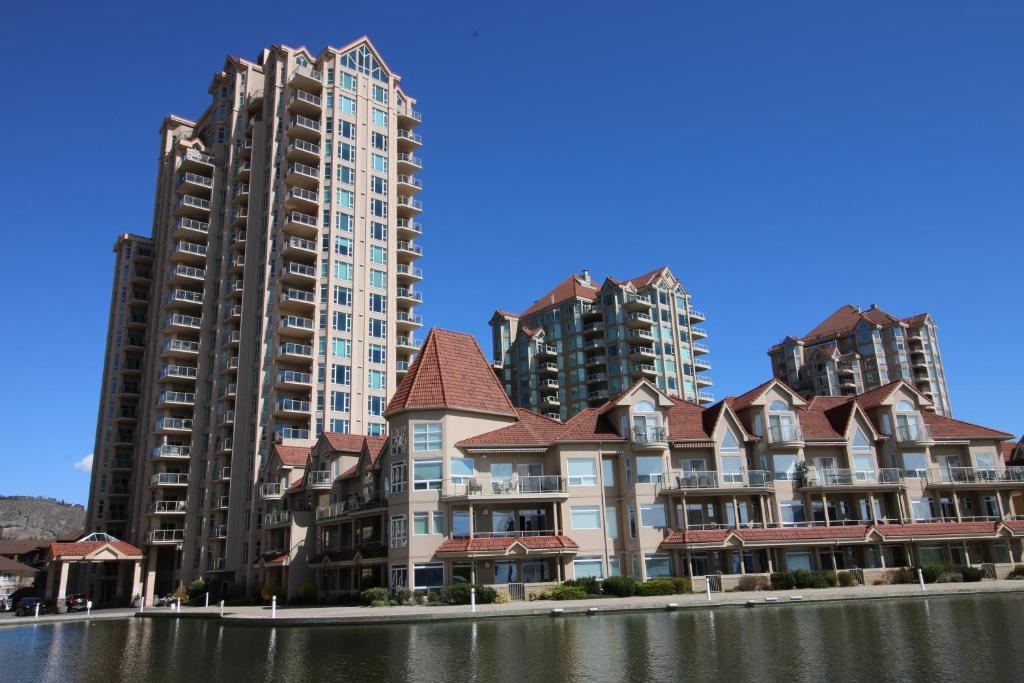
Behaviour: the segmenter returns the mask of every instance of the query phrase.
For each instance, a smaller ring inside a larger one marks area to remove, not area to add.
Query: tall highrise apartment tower
[[[623,281],[609,276],[602,284],[592,279],[588,270],[570,276],[520,314],[497,310],[491,319],[494,366],[514,404],[557,419],[568,419],[585,408],[601,404],[640,378],[647,378],[670,395],[701,404],[713,403],[713,396],[704,389],[711,386],[705,328],[699,326],[706,316],[691,306],[691,296],[666,266],[641,276]]]
[[[162,126],[152,239],[152,283],[137,403],[138,421],[132,438],[118,442],[107,438],[108,397],[104,393],[95,458],[106,462],[133,460],[125,539],[148,548],[147,581],[159,592],[204,574],[238,585],[247,581],[258,553],[259,506],[253,491],[263,459],[274,444],[309,445],[324,431],[384,434],[383,408],[419,347],[419,244],[420,136],[414,132],[421,120],[413,102],[368,39],[362,38],[344,47],[312,52],[278,45],[264,50],[254,62],[230,56],[209,83],[210,105],[196,121],[169,115]],[[110,513],[114,479],[94,481],[89,513],[94,521],[102,505]],[[108,352],[108,364],[123,349]],[[117,332],[112,312],[111,340]]]
[[[788,336],[769,350],[774,377],[784,381],[804,396],[842,396],[859,394],[900,379],[906,379],[931,401],[934,412],[949,418],[952,414],[936,330],[937,326],[929,314],[924,313],[906,318],[898,318],[872,305],[864,311],[851,305],[842,306],[803,337]]]

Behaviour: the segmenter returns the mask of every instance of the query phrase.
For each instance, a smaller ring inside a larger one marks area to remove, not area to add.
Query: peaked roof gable
[[[460,446],[546,446],[555,442],[565,430],[567,426],[560,422],[523,408],[516,408],[518,420],[511,425],[462,440],[455,445]]]

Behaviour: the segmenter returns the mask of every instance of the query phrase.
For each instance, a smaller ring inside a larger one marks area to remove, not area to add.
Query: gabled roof
[[[274,444],[274,451],[282,464],[287,467],[305,467],[310,454],[310,447],[306,446],[293,446],[281,444]]]
[[[583,441],[620,441],[626,439],[616,432],[614,428],[604,415],[596,408],[586,408],[564,424],[564,430],[558,440],[560,442]]]
[[[815,396],[806,406],[799,408],[795,411],[805,439],[813,441],[828,440],[828,441],[845,440],[845,433],[854,403],[847,397],[819,397]]]
[[[33,538],[27,539],[0,539],[0,556],[5,555],[21,555],[29,553],[36,550],[48,547],[52,541],[48,540]]]
[[[0,571],[13,573],[24,576],[30,576],[35,574],[36,569],[32,567],[8,558],[0,556]]]
[[[387,436],[365,436],[366,446],[366,450],[368,458],[368,463],[371,467],[375,465],[378,459],[383,452],[388,440]]]
[[[52,543],[50,547],[51,557],[56,558],[68,557],[79,558],[89,556],[108,546],[118,554],[134,558],[140,558],[144,555],[142,550],[124,541],[118,540],[106,541],[96,540],[80,541],[66,543]]]
[[[385,418],[409,409],[456,408],[514,417],[516,413],[499,380],[475,339],[470,335],[433,327],[428,335],[419,353],[399,385],[385,412]]]
[[[707,428],[710,425],[712,429],[717,420],[712,417],[705,424],[705,416],[710,409],[706,409],[694,403],[677,398],[672,398],[673,406],[667,412],[668,435],[671,441],[688,440],[696,440],[705,441],[711,439],[713,431],[709,432]]]
[[[902,379],[894,381],[858,395],[854,398],[862,408],[866,410],[878,407],[886,402],[890,398],[894,392],[902,386],[909,388],[920,395],[909,383]]]
[[[967,422],[943,416],[923,410],[921,414],[923,420],[928,427],[933,438],[971,438],[1004,440],[1013,438],[1012,434]]]
[[[524,408],[516,408],[518,420],[513,424],[460,441],[456,446],[505,446],[509,445],[524,446],[546,446],[555,442],[565,429],[565,425],[558,421],[540,415]]]
[[[579,547],[571,538],[561,535],[553,536],[533,536],[500,538],[473,538],[449,539],[442,543],[435,552],[440,553],[465,552],[508,552],[516,543],[528,550],[575,550]]]
[[[597,296],[599,289],[592,280],[588,285],[582,276],[573,274],[559,283],[550,291],[535,301],[531,306],[521,313],[518,317],[525,317],[558,303],[576,298],[582,298],[592,302]]]
[[[670,272],[667,266],[662,266],[652,271],[636,277],[629,279],[628,282],[639,289],[652,285],[659,281],[665,274]]]
[[[735,411],[739,411],[748,407],[755,401],[765,394],[772,385],[772,384],[778,380],[770,379],[765,382],[737,397],[728,397],[725,399]]]
[[[367,437],[358,434],[331,432],[323,432],[323,438],[327,440],[331,450],[357,453],[361,452],[366,442]]]

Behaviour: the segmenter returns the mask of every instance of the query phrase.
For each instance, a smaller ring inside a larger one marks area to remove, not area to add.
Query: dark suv
[[[39,614],[43,614],[47,611],[45,603],[38,597],[26,597],[19,600],[15,609],[16,616],[34,616],[37,604],[39,607]]]
[[[65,600],[65,605],[68,612],[76,610],[86,610],[89,602],[88,597],[84,594],[73,594],[67,596]]]

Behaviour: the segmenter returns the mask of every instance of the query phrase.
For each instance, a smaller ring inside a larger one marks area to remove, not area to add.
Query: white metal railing
[[[627,294],[624,299],[625,303],[641,303],[639,304],[653,305],[650,297],[646,295],[634,294]]]
[[[397,135],[399,139],[404,139],[412,141],[418,144],[422,143],[422,137],[418,134],[408,130],[404,129],[397,129]]]
[[[422,159],[411,154],[399,152],[396,156],[397,161],[407,163],[414,166],[422,167]]]
[[[906,442],[914,442],[931,441],[930,429],[926,425],[918,423],[917,424],[899,425],[896,431],[897,441],[901,443]]]
[[[400,336],[396,338],[396,345],[399,346],[411,348],[418,349],[420,348],[421,344],[420,340],[407,336]]]
[[[202,163],[211,165],[214,164],[214,159],[212,155],[204,153],[198,150],[190,149],[184,152],[181,158],[184,160],[196,161]]]
[[[566,493],[567,478],[557,475],[494,477],[486,473],[482,473],[470,478],[457,478],[449,479],[444,482],[442,496],[474,496],[489,497],[535,495],[553,495]]]
[[[803,435],[801,425],[770,425],[767,434],[769,443],[776,443],[799,442],[803,441]]]
[[[193,428],[193,420],[186,418],[177,418],[165,417],[156,419],[155,427],[157,431],[166,430],[189,431]]]
[[[186,458],[190,457],[190,446],[167,444],[162,444],[155,447],[152,452],[152,458]]]
[[[344,501],[322,506],[316,507],[315,517],[318,521],[322,520],[338,518],[344,515],[346,512]]]
[[[184,539],[184,529],[159,529],[157,530],[151,530],[148,535],[148,541],[152,543],[171,542],[182,542]]]
[[[297,115],[292,118],[291,123],[292,126],[301,126],[319,132],[320,130],[320,122],[316,120],[300,115]]]
[[[307,473],[307,483],[311,486],[328,486],[332,484],[333,478],[330,471],[324,471],[319,470],[315,471],[311,471]]]
[[[208,200],[190,195],[184,195],[177,201],[177,207],[191,207],[209,211],[211,205],[209,200]]]
[[[159,403],[194,404],[195,400],[195,394],[189,392],[167,391],[162,391],[159,395]]]
[[[151,475],[151,485],[188,485],[188,473],[170,473],[164,472]]]
[[[423,296],[421,292],[408,288],[398,288],[396,291],[396,297],[411,299],[418,302],[423,302]]]
[[[175,288],[169,291],[167,299],[167,303],[180,302],[203,304],[203,296],[202,292],[197,292]]]
[[[287,264],[286,272],[299,275],[316,278],[316,271],[314,267],[307,265],[289,261]]]
[[[420,315],[409,314],[404,312],[399,312],[396,316],[396,320],[399,322],[405,322],[413,324],[422,325],[422,316]]]
[[[410,185],[422,189],[422,181],[418,178],[411,176],[403,174],[399,174],[397,177],[397,182]]]
[[[317,107],[321,107],[321,99],[317,96],[302,90],[296,90],[294,95],[290,99],[289,103],[299,102],[303,102],[311,104]]]
[[[321,151],[321,146],[304,140],[297,139],[288,145],[288,151],[298,150],[307,152],[319,156]]]
[[[213,179],[209,177],[190,172],[186,172],[181,177],[177,185],[180,186],[186,183],[190,183],[208,188],[212,188],[213,184]]]
[[[282,327],[293,328],[297,328],[307,330],[313,330],[313,322],[311,319],[294,316],[286,316],[281,319]]]
[[[163,349],[164,352],[175,351],[194,353],[199,352],[199,343],[195,341],[175,339],[170,339],[164,342]]]
[[[275,429],[275,435],[281,438],[298,439],[309,439],[309,429],[289,426],[283,426]]]
[[[316,251],[316,245],[313,241],[292,236],[288,241],[289,246],[310,251]]]
[[[422,210],[423,206],[422,201],[414,199],[408,196],[400,195],[397,199],[397,204],[401,206],[405,206],[413,208],[418,210]]]
[[[297,173],[295,174],[310,176],[319,180],[319,168],[296,162],[288,165],[288,173]]]
[[[301,400],[290,398],[283,398],[278,400],[278,409],[282,411],[303,412],[308,412],[310,408],[310,401],[306,400]]]
[[[178,264],[171,266],[170,272],[171,276],[179,275],[185,277],[200,279],[205,279],[205,270],[200,268]]]
[[[296,66],[289,76],[288,81],[290,82],[298,76],[304,76],[316,81],[322,81],[322,72],[311,67],[307,66]]]
[[[1004,466],[988,468],[962,467],[948,467],[930,468],[927,472],[927,478],[930,483],[949,484],[984,484],[1006,482],[1024,482],[1024,466]]]
[[[889,484],[898,485],[903,482],[903,471],[898,468],[883,468],[866,470],[809,468],[804,478],[803,486],[858,486],[876,484]]]
[[[311,292],[290,288],[282,292],[282,301],[300,301],[310,303],[315,303],[315,295]]]
[[[423,251],[421,246],[408,241],[398,241],[396,246],[398,250],[407,251],[418,255],[422,255]]]
[[[311,373],[298,371],[286,370],[281,370],[278,374],[278,378],[279,382],[307,384],[311,383]]]
[[[274,510],[265,514],[263,521],[265,526],[268,527],[291,522],[291,511]]]
[[[304,357],[312,357],[312,346],[293,343],[287,343],[281,344],[280,351],[282,354],[303,356]]]
[[[772,486],[772,477],[770,472],[762,470],[723,471],[701,470],[680,470],[675,469],[665,472],[661,477],[662,489],[702,489],[725,488],[755,488]]]
[[[190,218],[180,218],[176,220],[175,225],[176,229],[185,229],[208,234],[209,230],[209,223]]]
[[[184,513],[187,509],[187,501],[156,501],[150,504],[150,513]]]
[[[198,316],[191,316],[180,314],[171,314],[165,320],[165,325],[168,326],[174,325],[192,328],[200,328],[202,319]]]
[[[314,216],[295,211],[293,211],[288,214],[288,220],[291,222],[300,224],[312,227],[316,227],[318,224],[317,218]]]
[[[265,483],[260,486],[260,496],[266,498],[276,498],[282,496],[282,488],[280,483],[274,482],[276,483]]]

